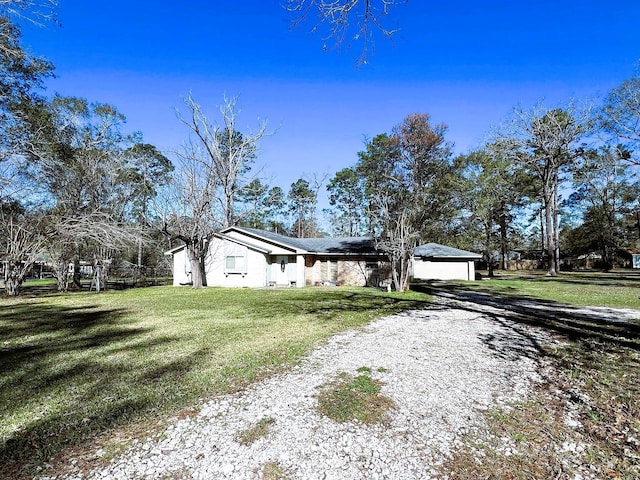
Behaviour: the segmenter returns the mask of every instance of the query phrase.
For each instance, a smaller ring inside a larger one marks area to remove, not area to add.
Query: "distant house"
[[[451,280],[455,279],[464,280],[475,280],[475,268],[474,261],[482,259],[482,255],[464,250],[457,249],[434,243],[429,243],[415,247],[412,262],[412,278],[415,280]]]
[[[634,269],[640,269],[640,248],[634,247],[628,248],[623,250],[624,257],[629,258],[630,256],[630,261],[628,261],[628,266]]]
[[[356,286],[377,285],[388,276],[385,256],[376,251],[373,239],[368,237],[315,238],[294,238],[258,229],[235,227],[228,227],[210,240],[209,254],[205,260],[206,285],[211,286],[239,287],[293,286],[298,287],[309,285],[352,285]],[[173,285],[186,285],[191,283],[191,272],[186,250],[183,245],[165,253],[173,256]]]

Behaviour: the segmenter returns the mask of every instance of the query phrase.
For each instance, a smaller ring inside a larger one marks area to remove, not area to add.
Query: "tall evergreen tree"
[[[317,191],[313,189],[309,181],[305,179],[301,178],[294,182],[291,186],[287,197],[289,201],[289,211],[293,218],[292,235],[301,238],[314,237],[317,233],[317,223],[315,211],[317,204]]]
[[[340,236],[358,236],[363,234],[365,214],[364,203],[364,188],[363,183],[354,168],[344,168],[336,173],[334,177],[330,180],[327,186],[327,190],[329,193],[329,204],[333,207],[330,211],[333,219],[333,229],[336,234]]]

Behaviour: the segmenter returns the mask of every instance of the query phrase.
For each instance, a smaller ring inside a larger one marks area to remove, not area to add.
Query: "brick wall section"
[[[307,257],[306,261],[305,276],[305,285],[321,285],[325,282],[329,282],[336,281],[342,285],[355,286],[364,286],[367,284],[366,271],[366,262],[363,260],[342,260],[328,259],[320,257]]]

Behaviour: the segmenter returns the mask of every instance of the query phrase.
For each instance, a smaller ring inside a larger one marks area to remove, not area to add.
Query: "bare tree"
[[[174,174],[170,188],[165,191],[164,198],[162,231],[171,238],[182,241],[185,245],[190,266],[192,286],[199,289],[206,283],[205,261],[209,246],[209,241],[224,222],[215,209],[216,179],[202,159],[207,157],[202,153],[202,146],[192,143],[187,143],[179,156],[180,162]]]
[[[58,0],[0,0],[0,15],[10,15],[24,18],[37,24],[44,20],[51,20],[55,18],[54,13],[58,4]]]
[[[398,202],[394,195],[388,191],[376,198],[375,203],[378,209],[378,214],[385,217],[385,236],[376,237],[376,248],[388,255],[391,266],[392,281],[396,291],[403,292],[409,288],[410,272],[410,262],[413,250],[418,244],[421,235],[417,230],[414,222],[415,210],[405,202]]]
[[[620,86],[612,90],[607,97],[602,112],[600,120],[604,129],[616,135],[620,141],[627,143],[630,150],[637,151],[640,146],[640,74],[637,75],[624,81]],[[629,156],[626,160],[640,166],[640,158]]]
[[[391,262],[393,282],[397,291],[405,291],[409,285],[409,266],[413,250],[423,238],[428,238],[433,241],[446,233],[455,204],[452,200],[452,191],[449,187],[451,144],[445,140],[446,124],[433,125],[428,114],[413,114],[406,117],[402,124],[395,127],[392,135],[380,134],[367,143],[365,151],[359,152],[359,161],[355,169],[364,179],[366,201],[377,247],[388,255]]]
[[[243,176],[248,173],[254,160],[259,141],[266,135],[266,122],[261,122],[256,132],[241,133],[237,128],[237,97],[230,98],[224,97],[224,103],[219,107],[222,118],[222,125],[211,123],[201,107],[190,94],[185,101],[188,117],[178,114],[179,119],[189,128],[199,145],[198,149],[190,149],[190,153],[198,153],[190,159],[203,165],[207,177],[211,177],[210,186],[219,190],[215,198],[221,209],[223,227],[232,226],[236,221],[235,208],[238,192],[244,180]]]
[[[23,282],[36,261],[40,258],[44,251],[46,238],[40,229],[41,216],[15,212],[6,212],[0,208],[0,222],[4,244],[0,249],[0,259],[4,267],[4,284],[6,293],[11,296],[18,295]]]
[[[546,255],[548,266],[548,275],[555,276],[559,270],[559,188],[562,180],[561,176],[565,168],[571,165],[583,152],[582,142],[592,128],[591,107],[578,108],[572,103],[565,108],[548,109],[540,105],[531,110],[515,109],[513,120],[503,130],[492,145],[521,166],[534,174],[539,182],[539,190],[545,214]]]
[[[225,98],[220,110],[222,117],[222,125],[211,123],[201,107],[190,94],[185,100],[188,116],[178,113],[179,119],[193,134],[179,154],[180,162],[171,186],[166,195],[162,230],[168,237],[184,242],[191,268],[192,287],[199,288],[206,284],[205,263],[209,248],[209,242],[218,229],[234,225],[237,220],[235,205],[244,182],[254,160],[259,141],[266,133],[266,123],[262,122],[255,133],[243,134],[237,130],[237,98]]]
[[[19,59],[23,54],[22,49],[16,47],[15,41],[15,34],[16,30],[6,27],[9,23],[9,18],[18,19],[29,22],[38,26],[42,26],[47,22],[56,21],[55,16],[55,9],[58,4],[57,0],[0,0],[0,17],[4,17],[7,23],[0,22],[1,27],[0,30],[0,55],[15,59]]]
[[[353,41],[362,41],[363,47],[357,61],[358,65],[366,63],[373,43],[374,32],[379,32],[385,37],[391,40],[393,35],[398,29],[385,26],[385,18],[395,6],[408,3],[408,0],[285,0],[284,7],[296,15],[293,25],[299,25],[311,16],[316,17],[311,32],[317,32],[324,27],[329,31],[322,40],[335,42],[337,47],[341,47],[345,42],[349,44]],[[328,48],[325,42],[324,49]]]
[[[34,194],[46,207],[46,234],[48,250],[54,260],[59,290],[64,291],[69,287],[69,264],[74,264],[72,281],[80,287],[79,260],[95,256],[95,252],[104,250],[119,251],[135,244],[136,237],[125,223],[134,199],[132,183],[138,183],[138,179],[129,175],[133,167],[126,152],[130,140],[122,134],[121,128],[125,119],[113,106],[102,104],[89,104],[83,99],[56,96],[50,101],[35,102],[24,119],[30,133],[22,146],[23,174],[37,189]]]
[[[103,268],[95,268],[111,262],[114,252],[120,252],[136,244],[140,238],[139,232],[132,226],[120,221],[108,212],[95,212],[66,216],[47,215],[45,224],[42,229],[45,239],[45,247],[50,257],[54,260],[53,267],[56,274],[59,291],[67,291],[72,282],[78,283],[80,273],[78,269],[80,252],[84,252],[84,258],[92,258],[94,266],[94,278],[92,285],[100,292],[100,286],[104,287],[104,276],[107,271]]]

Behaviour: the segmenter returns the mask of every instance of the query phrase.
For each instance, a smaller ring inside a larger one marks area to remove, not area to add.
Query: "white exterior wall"
[[[173,254],[173,285],[178,286],[187,284],[191,282],[191,277],[190,273],[191,269],[187,256],[187,251],[185,247],[183,249]]]
[[[218,239],[213,239],[210,244],[209,254],[205,261],[205,273],[207,286],[238,287],[263,287],[267,285],[267,260],[265,254],[249,248],[246,249],[247,261],[246,273],[227,273],[225,267],[225,248],[228,244],[237,245],[233,242],[229,242]],[[173,254],[173,286],[189,285],[191,281],[191,269],[187,254],[186,248]]]
[[[248,248],[246,250],[246,273],[227,273],[225,267],[226,257],[226,253],[237,244],[233,242],[219,239],[213,239],[210,244],[209,255],[206,262],[206,269],[207,286],[230,287],[263,287],[267,285],[267,261],[264,253]]]
[[[475,280],[475,274],[474,263],[472,260],[466,261],[441,261],[437,262],[413,259],[413,279],[430,280]]]
[[[305,269],[306,271],[305,262],[305,255],[297,255],[296,260],[296,287],[301,288],[305,286]]]

